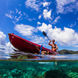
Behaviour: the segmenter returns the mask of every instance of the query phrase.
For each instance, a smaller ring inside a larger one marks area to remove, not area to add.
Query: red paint
[[[21,51],[34,53],[38,53],[39,55],[39,52],[37,48],[38,46],[40,48],[41,45],[37,44],[22,38],[12,33],[7,34],[9,35],[9,39],[12,45],[16,48]],[[42,51],[50,51],[52,50],[42,47]]]

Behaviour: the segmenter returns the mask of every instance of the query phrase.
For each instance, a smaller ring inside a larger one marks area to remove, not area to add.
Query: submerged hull
[[[42,45],[37,44],[22,38],[12,33],[9,33],[11,34],[7,34],[9,35],[9,39],[12,45],[19,50],[24,52],[37,53],[39,54],[40,53],[39,50],[41,46]],[[50,51],[52,50],[42,47],[42,51]]]

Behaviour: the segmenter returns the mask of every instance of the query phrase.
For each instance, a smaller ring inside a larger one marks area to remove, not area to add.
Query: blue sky
[[[78,1],[76,0],[45,0],[0,0],[0,44],[1,46],[3,41],[5,44],[9,44],[8,33],[14,33],[19,36],[26,39],[36,43],[41,44],[45,47],[50,48],[48,45],[48,41],[49,42],[47,38],[43,36],[42,31],[45,31],[48,35],[48,36],[51,40],[54,39],[55,39],[57,44],[59,48],[59,50],[61,49],[78,50]]]

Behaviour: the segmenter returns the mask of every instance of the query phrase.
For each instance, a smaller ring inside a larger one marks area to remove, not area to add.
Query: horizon
[[[58,44],[59,50],[65,49],[69,50],[78,51],[78,1],[76,0],[69,0],[71,1],[66,0],[60,1],[62,0],[19,0],[21,1],[17,0],[0,0],[0,31],[0,46],[3,45],[9,47],[11,47],[11,45],[9,41],[8,34],[9,33],[13,33],[23,38],[33,42],[44,46],[45,47],[50,49],[51,48],[48,44],[49,40],[41,33],[44,31],[46,32],[48,36],[51,40],[53,39],[57,40],[56,41],[57,46]]]

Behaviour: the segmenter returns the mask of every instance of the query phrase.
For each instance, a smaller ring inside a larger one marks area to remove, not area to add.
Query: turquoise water
[[[0,61],[0,78],[78,78],[78,62],[76,61],[71,62],[73,61],[64,62],[66,61],[52,62],[31,62],[21,61],[17,62],[11,61]]]
[[[78,54],[61,55],[52,56],[51,54],[51,56],[49,55],[34,55],[37,56],[40,58],[36,59],[23,59],[22,57],[23,61],[15,61],[17,62],[13,61],[7,61],[7,59],[11,58],[9,54],[6,54],[9,52],[7,52],[3,49],[1,49],[0,52],[0,59],[4,59],[6,61],[0,61],[0,78],[78,78]],[[37,62],[35,61],[37,61],[43,61],[42,62]],[[48,62],[46,62],[43,62],[44,60]],[[32,61],[34,61],[34,62],[30,62]],[[49,62],[48,61],[50,61],[52,62]],[[14,60],[16,60],[15,58]],[[29,62],[27,62],[28,60]]]

